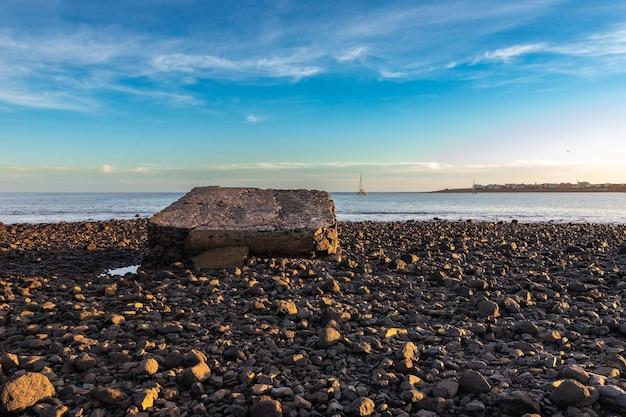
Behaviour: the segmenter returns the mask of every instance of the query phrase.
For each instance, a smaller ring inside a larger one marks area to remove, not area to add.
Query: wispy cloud
[[[485,52],[477,61],[500,60],[498,61],[509,62],[514,58],[520,57],[526,55],[539,53],[584,58],[592,58],[612,56],[626,55],[626,29],[620,28],[612,31],[593,34],[581,39],[557,42],[548,42],[524,44],[518,44]],[[600,62],[593,61],[597,64],[602,64]]]
[[[485,52],[483,58],[486,60],[500,60],[506,62],[510,61],[513,58],[523,55],[531,53],[540,52],[545,52],[547,49],[547,45],[542,43],[537,44],[533,44],[515,45],[508,47]]]
[[[89,112],[98,107],[97,103],[92,99],[88,97],[78,97],[74,95],[50,91],[33,92],[25,89],[16,91],[7,90],[3,90],[4,86],[0,86],[0,102],[21,107],[25,107],[39,109],[46,109],[63,110],[77,112]]]
[[[351,48],[335,57],[337,61],[342,62],[346,62],[358,60],[363,58],[367,56],[368,51],[367,47],[363,46],[359,46]]]
[[[258,115],[252,114],[247,114],[245,118],[245,122],[249,124],[253,124],[263,122],[261,121],[265,120],[264,118]]]
[[[409,77],[411,73],[407,71],[394,71],[384,70],[384,69],[379,71],[380,77],[383,79],[404,79]]]
[[[209,106],[211,92],[189,87],[204,79],[237,82],[247,86],[271,81],[293,83],[323,75],[356,75],[374,80],[460,80],[479,85],[486,79],[495,81],[488,86],[519,78],[520,72],[542,75],[556,71],[581,74],[626,72],[626,31],[624,27],[598,27],[588,32],[586,26],[563,34],[556,29],[531,36],[511,36],[511,30],[528,25],[560,5],[559,0],[539,0],[523,2],[500,2],[476,0],[462,3],[434,2],[415,4],[394,1],[373,7],[364,7],[357,13],[349,5],[338,5],[330,12],[322,7],[313,14],[304,4],[275,5],[271,3],[244,17],[236,13],[219,14],[206,25],[189,24],[184,35],[170,35],[138,25],[115,23],[104,25],[86,24],[78,26],[51,11],[48,24],[20,27],[21,14],[10,28],[0,29],[0,104],[12,106],[86,112],[106,109],[112,92],[129,100],[144,100],[166,105]],[[534,54],[545,54],[543,65],[523,61]],[[155,15],[156,21],[170,17]]]
[[[139,167],[131,168],[129,171],[133,173],[145,174],[149,173],[155,169],[150,167],[144,166],[137,166]]]
[[[571,160],[527,159],[498,163],[463,163],[457,164],[439,161],[362,161],[298,162],[254,162],[219,164],[212,164],[201,167],[186,167],[164,166],[157,164],[143,164],[132,167],[124,167],[105,164],[95,167],[65,166],[32,166],[28,165],[0,167],[0,172],[6,172],[26,174],[51,172],[64,173],[95,173],[120,176],[138,174],[204,173],[219,172],[236,172],[305,171],[326,172],[330,169],[334,170],[351,172],[356,170],[379,171],[414,173],[424,172],[433,174],[442,173],[483,172],[507,169],[518,169],[522,170],[533,169],[576,167],[626,167],[626,161],[618,159],[592,160]]]
[[[337,161],[331,162],[262,162],[238,163],[211,165],[208,169],[221,170],[278,170],[301,169],[334,168],[396,167],[419,169],[436,170],[452,167],[453,165],[445,163],[430,161],[380,162]]]
[[[236,78],[246,75],[256,77],[262,77],[289,78],[295,81],[322,73],[323,67],[316,65],[306,65],[312,58],[304,54],[298,53],[287,56],[277,56],[240,60],[235,60],[209,55],[192,55],[176,53],[178,54],[163,55],[155,57],[152,62],[153,66],[160,71],[170,72],[201,73],[197,75],[212,78],[222,78],[229,79]]]

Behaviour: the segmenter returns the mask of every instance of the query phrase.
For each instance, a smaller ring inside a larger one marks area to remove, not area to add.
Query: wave
[[[15,216],[43,215],[47,215],[51,216],[60,215],[89,216],[98,215],[132,216],[136,214],[145,215],[151,215],[155,213],[152,211],[137,210],[133,211],[105,210],[97,209],[99,210],[85,211],[61,210],[10,210],[0,211],[0,215]]]

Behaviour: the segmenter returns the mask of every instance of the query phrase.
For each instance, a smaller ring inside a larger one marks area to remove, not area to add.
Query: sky
[[[626,182],[626,1],[495,0],[439,1],[242,1],[136,0],[98,2],[49,0],[2,0],[0,18],[0,191],[184,191],[196,185],[250,186],[354,191],[361,173],[369,191],[424,191],[478,184],[521,182]]]

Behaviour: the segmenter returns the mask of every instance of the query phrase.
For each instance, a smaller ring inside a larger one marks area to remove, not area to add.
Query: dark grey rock
[[[463,391],[473,393],[478,393],[487,392],[491,390],[491,386],[487,380],[480,372],[473,370],[467,370],[461,374],[459,382],[460,387]]]

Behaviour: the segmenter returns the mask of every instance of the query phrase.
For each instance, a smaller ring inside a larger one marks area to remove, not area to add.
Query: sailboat
[[[362,181],[362,174],[360,174],[359,179],[359,189],[357,193],[359,195],[366,195],[368,194],[366,190],[363,188]]]

